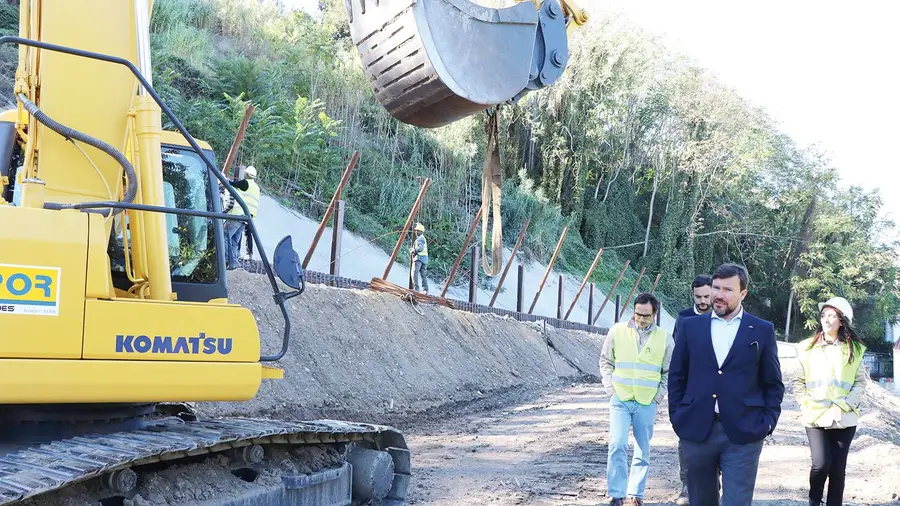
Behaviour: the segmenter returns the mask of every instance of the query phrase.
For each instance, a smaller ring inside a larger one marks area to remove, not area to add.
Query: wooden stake
[[[431,178],[426,178],[420,188],[420,191],[411,209],[405,224],[392,253],[383,275],[382,279],[387,280],[390,270],[398,255],[403,243],[421,204],[421,202],[427,189],[431,182]]]
[[[620,321],[627,307],[631,304],[631,300],[640,282],[642,277],[645,273],[646,267],[644,267],[641,271],[634,286],[633,287],[626,300],[624,305],[622,307],[619,316]]]
[[[249,104],[245,111],[244,116],[240,125],[238,131],[227,156],[225,162],[222,167],[222,172],[227,178],[231,178],[234,174],[234,172],[231,168],[234,162],[245,135],[246,129],[249,123],[250,118],[255,111],[255,107],[253,104]]]
[[[652,286],[650,293],[652,294],[654,293],[662,274],[662,272],[659,272]]]
[[[592,321],[594,323],[596,322],[605,306],[609,302],[610,298],[615,291],[617,286],[621,280],[626,270],[630,264],[630,260],[627,260],[622,269],[617,279],[608,292],[604,300]]]
[[[526,218],[508,261],[501,276],[495,289],[489,304],[492,308],[497,298],[518,250],[521,245],[530,222],[530,218]]]
[[[528,314],[532,313],[535,307],[544,286],[544,285],[561,250],[563,243],[568,231],[568,227],[565,227],[557,244],[555,250],[551,259],[543,276],[530,308]]]
[[[454,278],[458,268],[461,262],[464,257],[475,231],[477,228],[482,211],[480,206],[477,212],[468,231],[465,241],[450,271],[449,276],[440,295],[441,299],[445,296]]]
[[[591,266],[587,272],[582,283],[573,300],[568,310],[565,315],[564,319],[568,319],[576,304],[583,290],[587,284],[589,279],[596,267],[605,249],[601,248],[598,252]]]
[[[335,208],[335,204],[340,198],[342,190],[348,181],[351,173],[357,162],[360,154],[357,150],[352,156],[350,161],[344,172],[336,190],[317,230],[315,234],[309,249],[303,261],[302,266],[306,270],[319,241]]]

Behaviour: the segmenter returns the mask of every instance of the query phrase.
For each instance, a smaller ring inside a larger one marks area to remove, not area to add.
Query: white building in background
[[[900,384],[900,367],[896,367],[900,362],[900,318],[897,323],[893,325],[886,321],[885,324],[885,339],[889,342],[893,343],[893,381],[895,391],[897,391]]]

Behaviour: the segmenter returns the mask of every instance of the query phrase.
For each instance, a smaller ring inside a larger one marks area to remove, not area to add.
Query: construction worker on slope
[[[260,199],[260,189],[255,181],[257,177],[257,171],[254,166],[249,166],[244,169],[244,178],[231,183],[239,193],[241,197],[247,205],[251,218],[255,218],[258,210]],[[230,270],[235,268],[238,260],[240,245],[245,223],[240,221],[227,221],[225,225],[226,255],[226,268]],[[226,214],[242,215],[244,210],[231,198],[225,209]]]
[[[607,487],[611,506],[642,506],[650,465],[650,445],[659,404],[667,393],[669,367],[674,347],[674,341],[665,330],[655,324],[656,316],[660,309],[660,302],[650,293],[641,293],[635,298],[632,320],[616,323],[610,330],[603,344],[599,363],[603,385],[609,397],[609,438],[607,468]],[[630,429],[634,435],[636,446],[629,471],[627,463],[627,452]]]
[[[410,254],[411,258],[414,263],[414,287],[416,291],[422,291],[421,288],[424,287],[424,293],[428,295],[427,266],[429,258],[427,241],[424,235],[425,229],[423,223],[417,223],[414,229],[416,236],[414,247],[410,249]]]

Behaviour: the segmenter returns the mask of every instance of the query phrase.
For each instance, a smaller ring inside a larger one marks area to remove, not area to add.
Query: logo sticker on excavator
[[[56,267],[46,267],[0,264],[0,315],[9,314],[42,315],[57,316],[59,308],[59,295],[60,269]]]

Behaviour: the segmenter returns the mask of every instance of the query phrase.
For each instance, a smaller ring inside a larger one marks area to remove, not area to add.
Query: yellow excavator
[[[286,302],[304,291],[305,279],[289,235],[280,241],[269,261],[246,205],[216,165],[210,145],[193,138],[152,87],[149,23],[153,0],[21,0],[19,36],[0,36],[0,43],[19,49],[14,91],[16,106],[0,116],[0,506],[34,500],[56,505],[55,496],[79,484],[90,491],[91,504],[116,505],[131,499],[143,479],[165,467],[225,458],[230,479],[253,483],[265,467],[296,460],[275,487],[231,488],[226,498],[209,499],[208,504],[237,505],[272,504],[404,504],[411,477],[411,457],[403,435],[391,427],[331,420],[297,421],[239,418],[202,420],[183,403],[250,400],[264,381],[284,377],[276,362],[287,353],[292,332]],[[582,23],[587,16],[566,2],[523,3],[507,9],[486,9],[462,0],[347,0],[351,30],[381,102],[400,120],[427,127],[439,126],[551,83],[565,68],[565,30],[572,22]],[[247,309],[229,302],[223,238],[224,220],[241,220],[248,226],[285,322],[279,349],[264,353],[254,315]],[[244,215],[222,214],[219,187],[233,195]],[[163,115],[178,131],[162,131]]]

